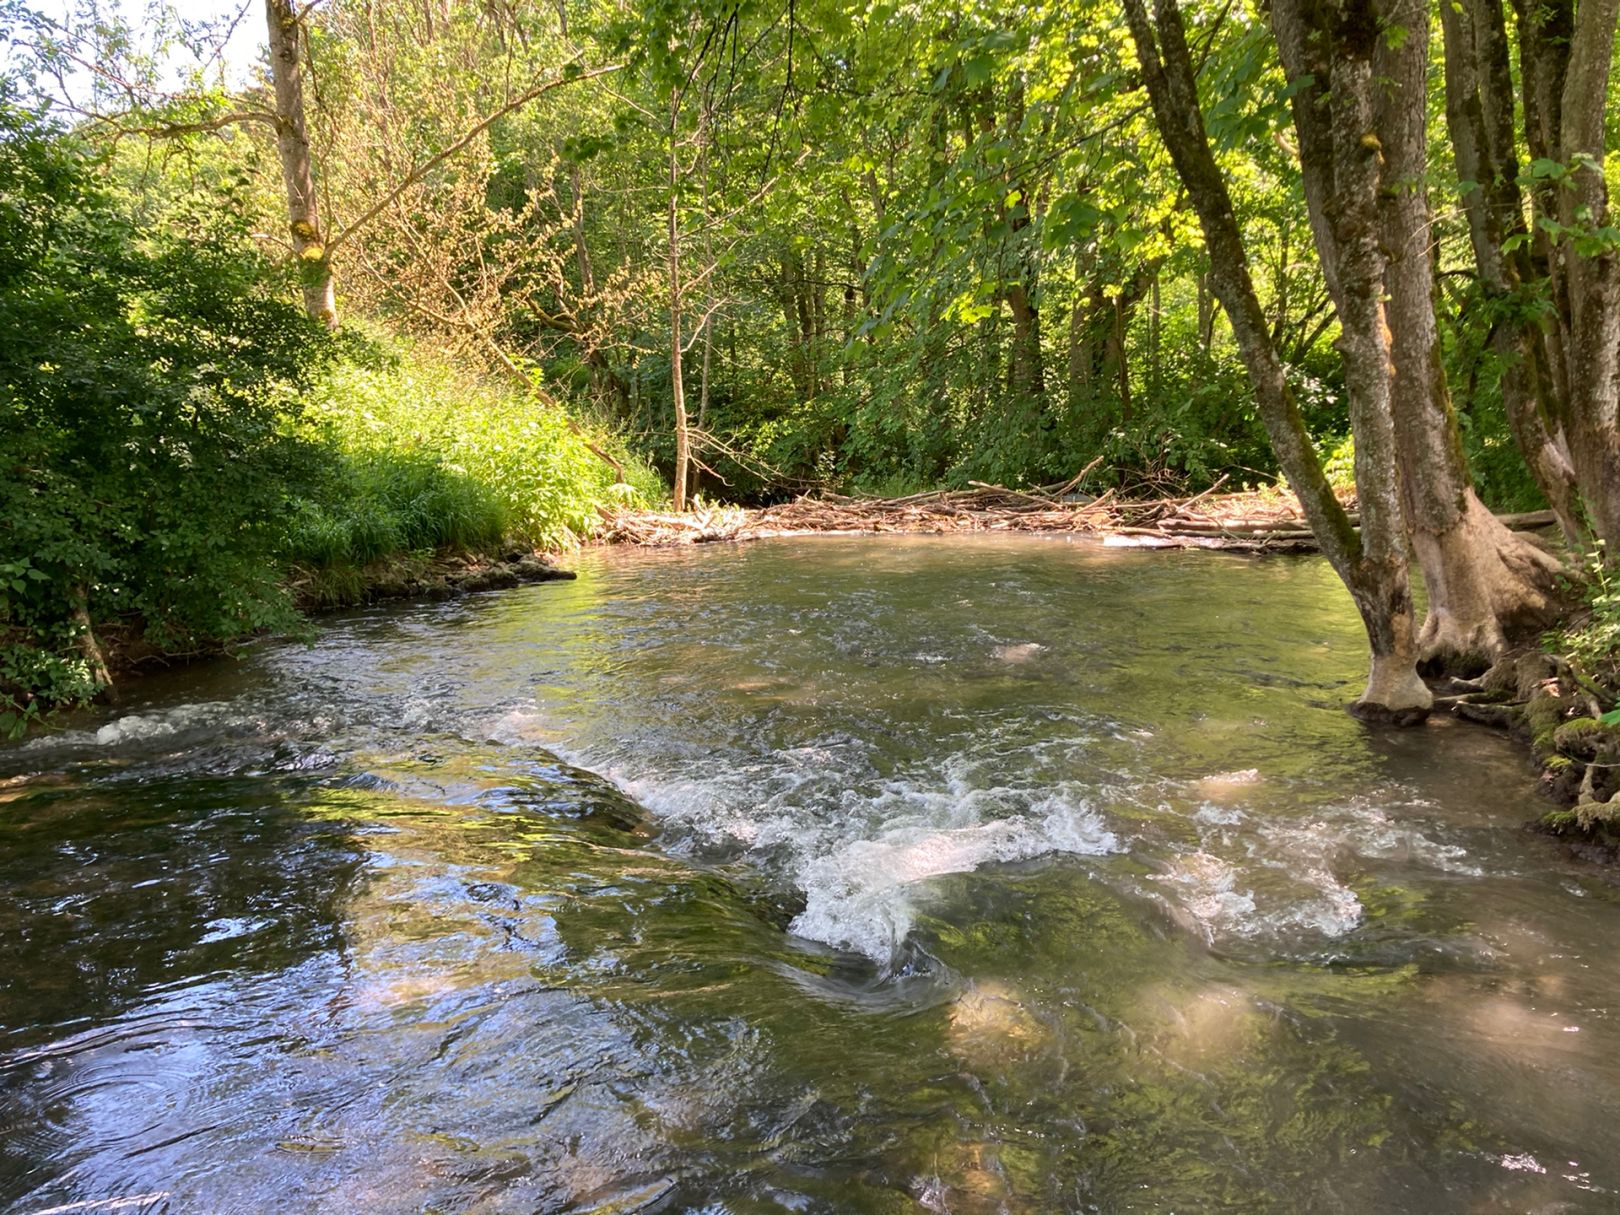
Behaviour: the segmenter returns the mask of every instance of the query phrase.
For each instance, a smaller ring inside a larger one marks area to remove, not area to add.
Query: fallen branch
[[[974,481],[965,489],[935,489],[892,499],[864,498],[825,493],[757,509],[724,508],[701,517],[632,510],[604,511],[600,541],[655,546],[782,536],[824,534],[1017,532],[1094,535],[1122,547],[1191,547],[1250,553],[1311,551],[1317,545],[1292,494],[1274,490],[1219,494],[1224,477],[1200,493],[1172,499],[1121,500],[1113,488],[1091,501],[1073,501],[1064,497],[1097,466],[1095,460],[1072,479],[1049,486],[1020,489]],[[1553,522],[1549,511],[1501,517],[1510,526],[1539,526]],[[1353,525],[1359,523],[1352,494],[1342,500]]]

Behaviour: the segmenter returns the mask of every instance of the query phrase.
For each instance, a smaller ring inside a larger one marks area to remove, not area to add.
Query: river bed
[[[579,580],[327,618],[312,646],[287,641],[141,683],[129,703],[0,751],[0,1210],[166,1212],[1202,1212],[1611,1212],[1620,1208],[1620,887],[1521,825],[1540,808],[1528,759],[1503,736],[1445,719],[1412,731],[1370,731],[1341,711],[1360,689],[1365,643],[1343,590],[1320,559],[1133,552],[1049,537],[821,538],[667,551],[596,550],[578,558]]]

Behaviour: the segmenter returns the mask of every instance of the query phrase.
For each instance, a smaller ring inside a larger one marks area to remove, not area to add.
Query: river
[[[706,1212],[1612,1212],[1620,1208],[1620,886],[1521,825],[1541,808],[1527,757],[1504,737],[1445,719],[1412,731],[1369,731],[1341,711],[1359,689],[1365,646],[1343,591],[1322,561],[1123,551],[1051,538],[790,539],[677,551],[587,551],[577,581],[329,617],[314,637],[143,680],[125,704],[0,751],[0,1210],[162,1212]]]

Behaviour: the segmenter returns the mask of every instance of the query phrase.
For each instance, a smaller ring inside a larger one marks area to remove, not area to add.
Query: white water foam
[[[1250,771],[1219,774],[1190,783],[1189,790],[1203,800],[1190,816],[1198,831],[1199,849],[1177,859],[1162,877],[1162,889],[1205,937],[1251,938],[1298,930],[1334,939],[1360,926],[1366,913],[1356,893],[1336,876],[1335,870],[1364,868],[1367,861],[1393,860],[1449,873],[1477,876],[1484,871],[1470,860],[1464,847],[1433,838],[1418,813],[1422,805],[1392,791],[1390,796],[1412,815],[1406,820],[1363,797],[1323,807],[1308,819],[1256,812],[1243,795],[1262,780],[1257,772]]]
[[[917,913],[915,884],[940,875],[970,872],[987,863],[1021,861],[1052,853],[1098,855],[1116,850],[1117,840],[1093,811],[1054,796],[1031,806],[1029,814],[956,828],[898,827],[873,837],[856,840],[831,853],[808,861],[798,873],[807,905],[791,926],[797,934],[864,954],[880,962],[889,961],[913,925]]]
[[[881,964],[891,963],[915,921],[923,882],[946,874],[970,872],[984,864],[1026,861],[1046,854],[1099,855],[1118,850],[1119,843],[1077,784],[1034,788],[990,783],[990,761],[959,754],[944,763],[934,777],[875,778],[864,745],[853,739],[801,746],[715,768],[709,755],[702,775],[670,771],[647,772],[645,759],[619,761],[567,748],[541,716],[526,708],[507,712],[482,733],[485,738],[506,743],[540,743],[566,761],[604,776],[665,823],[679,825],[707,845],[740,850],[777,870],[805,893],[806,905],[791,927],[800,936],[864,954]]]
[[[1172,901],[1192,927],[1210,941],[1225,937],[1250,939],[1285,931],[1303,930],[1331,938],[1342,936],[1360,924],[1364,910],[1357,895],[1323,866],[1290,867],[1275,858],[1257,857],[1261,870],[1244,869],[1210,852],[1201,850],[1179,856],[1160,880],[1173,892]]]
[[[226,702],[197,702],[154,713],[128,713],[106,723],[95,730],[72,730],[40,735],[23,743],[19,750],[26,751],[52,750],[60,747],[93,746],[110,748],[160,739],[192,730],[228,724],[240,725],[244,719]]]

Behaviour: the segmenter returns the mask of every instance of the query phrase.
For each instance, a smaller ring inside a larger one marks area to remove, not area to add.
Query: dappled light
[[[1582,1214],[1620,1210],[1620,882],[1620,229],[1615,222],[1620,0],[785,0],[172,0],[0,0],[0,1209],[22,1215],[302,1212],[545,1215]]]

